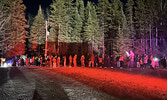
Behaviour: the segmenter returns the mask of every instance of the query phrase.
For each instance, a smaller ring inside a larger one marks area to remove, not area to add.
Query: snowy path
[[[5,74],[6,74],[5,81],[2,81],[1,83],[0,94],[0,98],[3,100],[120,100],[112,96],[105,94],[107,93],[100,92],[96,90],[72,79],[56,73],[49,70],[47,70],[36,68],[31,68],[21,67],[19,68],[8,68],[8,69]]]
[[[139,69],[137,74],[135,74],[135,70],[133,73],[124,71],[110,70],[95,68],[75,67],[70,68],[66,67],[66,68],[61,67],[54,69],[53,69],[46,69],[53,72],[62,74],[72,78],[89,86],[93,87],[93,88],[104,92],[111,95],[115,95],[114,96],[124,100],[167,100],[167,79],[163,77],[164,78],[157,77],[153,77],[157,74],[157,70],[155,70],[151,71],[150,75],[143,73],[139,73],[144,71]],[[165,75],[166,72],[165,71],[160,75]],[[145,72],[150,72],[148,68]],[[154,75],[152,77],[152,74],[156,74]]]

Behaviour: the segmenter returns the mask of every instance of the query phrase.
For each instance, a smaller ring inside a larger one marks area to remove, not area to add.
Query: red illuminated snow
[[[67,68],[62,67],[60,68],[52,69],[48,69],[58,73],[59,73],[77,80],[100,91],[102,91],[114,96],[121,98],[119,99],[134,100],[143,100],[152,99],[157,100],[161,99],[163,100],[167,100],[167,81],[166,79],[162,79],[149,76],[139,75],[131,74],[123,72],[111,70],[98,69],[94,68],[87,68],[79,67],[73,68],[75,67],[70,68],[66,67]]]

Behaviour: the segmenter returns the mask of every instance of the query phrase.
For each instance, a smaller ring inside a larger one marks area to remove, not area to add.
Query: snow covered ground
[[[103,92],[95,90],[91,87],[86,85],[71,78],[59,74],[49,70],[39,68],[39,67],[30,68],[24,67],[13,67],[11,68],[0,68],[1,75],[0,78],[0,99],[3,100],[119,100],[119,99],[113,96],[107,94]]]
[[[160,78],[146,75],[139,74],[135,74],[127,72],[123,72],[115,70],[110,70],[95,68],[74,67],[70,68],[66,67],[66,68],[61,67],[61,68],[52,69],[48,69],[48,70],[65,75],[76,80],[85,84],[92,87],[97,90],[102,91],[110,95],[117,97],[121,99],[128,100],[149,100],[147,99],[156,100],[167,100],[167,79],[163,78],[164,79]]]
[[[70,68],[66,67],[61,67],[53,69],[48,68],[44,67],[33,66],[31,67],[18,67],[0,68],[0,97],[4,100],[34,100],[38,99],[39,100],[167,100],[167,69],[154,70],[148,69],[109,69],[91,68],[79,67],[75,67]]]

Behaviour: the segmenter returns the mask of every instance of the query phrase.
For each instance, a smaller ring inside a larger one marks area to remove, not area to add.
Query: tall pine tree
[[[66,0],[65,5],[66,13],[67,17],[65,18],[69,18],[65,20],[67,20],[68,28],[68,32],[67,30],[68,34],[68,37],[72,37],[71,36],[73,30],[73,26],[75,19],[74,20],[75,13],[75,9],[74,5],[73,0]],[[71,38],[69,41],[70,42],[76,41]]]
[[[49,22],[51,27],[50,31],[50,35],[48,39],[48,41],[57,41],[57,38],[59,42],[70,42],[69,33],[68,35],[69,31],[68,33],[69,29],[68,31],[69,24],[68,22],[69,16],[67,14],[67,10],[65,4],[65,0],[55,0],[51,5],[51,13],[49,17]]]
[[[6,56],[9,57],[17,56],[22,55],[25,53],[25,44],[26,34],[28,33],[25,29],[29,27],[30,26],[26,25],[27,21],[25,17],[25,9],[26,9],[25,5],[24,5],[22,0],[16,0],[11,2],[11,20],[10,18],[11,25],[10,23],[11,27],[11,28],[9,32],[10,34],[9,36],[10,38],[7,43],[8,51],[6,52]]]
[[[81,17],[78,12],[78,10],[75,6],[75,13],[73,17],[72,28],[73,28],[71,34],[71,41],[74,42],[81,42],[81,38],[82,26],[83,25]]]
[[[96,51],[97,53],[98,51],[98,46],[102,45],[102,40],[103,38],[101,34],[100,33],[99,26],[99,22],[96,11],[95,6],[90,2],[88,2],[85,13],[87,21],[86,19],[86,21],[84,29],[84,41],[90,43],[88,44],[92,44],[92,50]]]
[[[5,51],[7,48],[6,44],[7,40],[11,37],[9,37],[10,33],[8,33],[9,27],[10,29],[10,25],[9,21],[11,17],[10,14],[11,13],[10,10],[10,2],[6,0],[1,0],[0,3],[0,55],[3,55]]]
[[[132,0],[128,0],[126,4],[125,14],[126,16],[128,29],[130,33],[132,36],[135,35],[134,32],[134,24],[133,17],[134,13],[133,15],[134,5],[134,1]]]
[[[31,49],[35,51],[36,51],[38,46],[45,43],[45,22],[44,17],[42,13],[42,9],[40,4],[39,9],[37,15],[35,17],[31,27],[30,30],[29,42],[31,43]]]
[[[126,29],[128,29],[127,21],[125,15],[123,11],[123,5],[121,8],[120,16],[122,19],[120,22],[118,29],[117,36],[116,36],[114,48],[115,48],[114,53],[115,56],[117,56],[121,55],[126,56],[126,52],[130,52],[128,51],[132,50],[132,43],[130,39],[129,38],[129,34],[131,34],[127,32],[130,32]]]

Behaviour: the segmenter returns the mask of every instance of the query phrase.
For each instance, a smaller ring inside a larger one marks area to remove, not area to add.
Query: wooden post
[[[46,60],[47,58],[47,33],[48,35],[47,30],[47,22],[46,20],[45,25],[46,34],[45,47],[45,56],[44,54]]]

